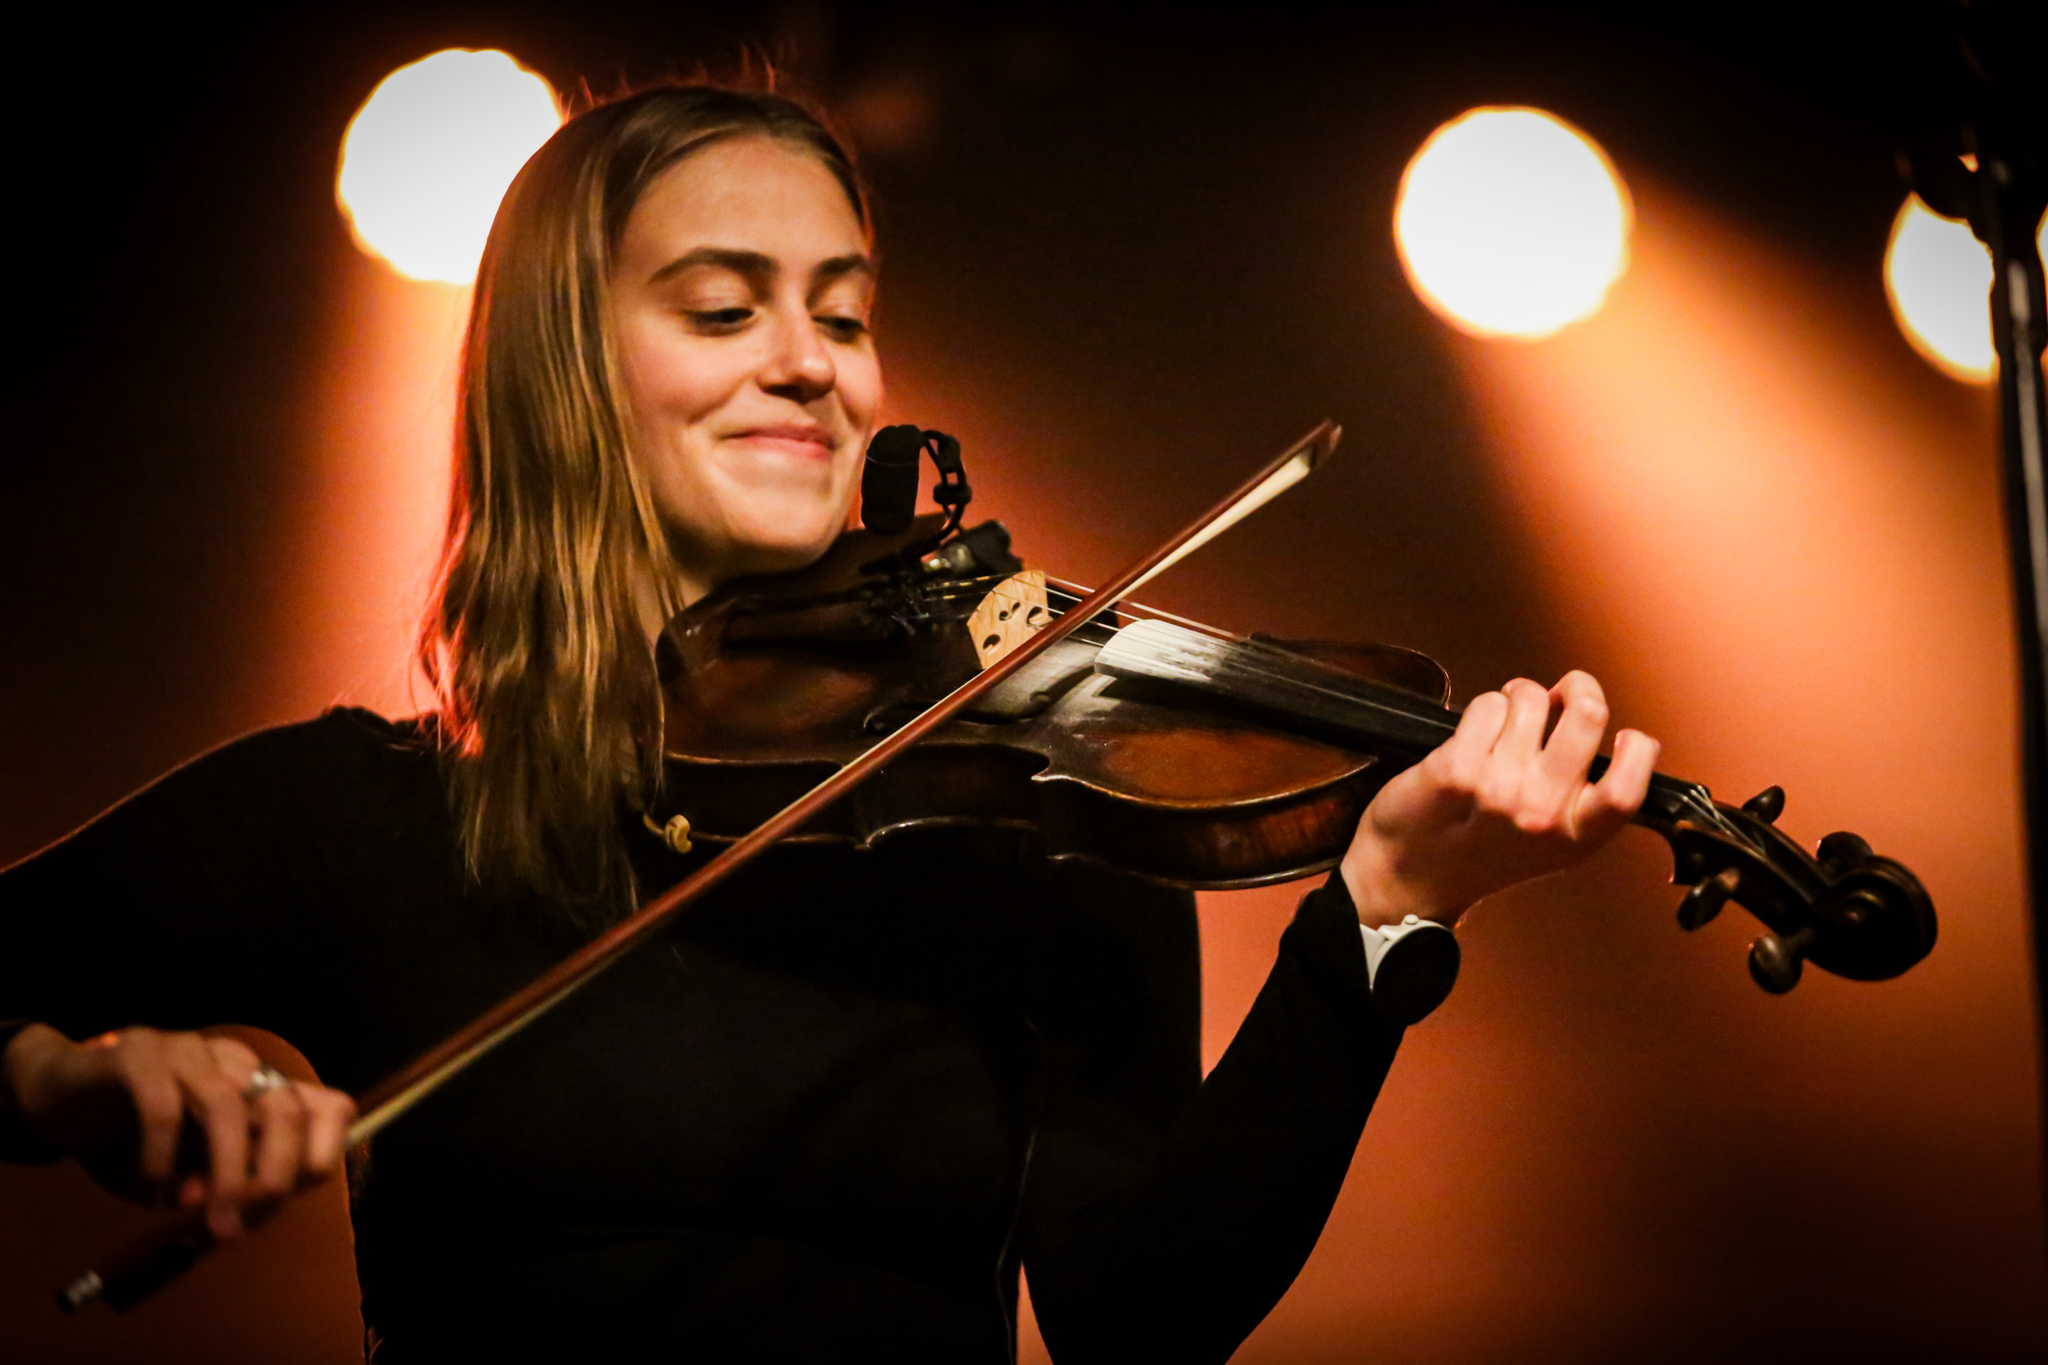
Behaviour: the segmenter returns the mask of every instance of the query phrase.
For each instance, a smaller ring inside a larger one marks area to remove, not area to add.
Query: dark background
[[[1985,404],[1913,359],[1886,318],[1878,264],[1903,191],[1892,156],[1929,39],[1891,10],[1839,19],[1780,5],[1664,13],[1437,4],[1360,10],[1036,7],[1000,21],[922,5],[637,5],[602,3],[308,7],[274,15],[78,22],[39,33],[16,114],[14,312],[25,353],[0,514],[0,861],[31,852],[179,760],[252,727],[308,715],[349,680],[279,686],[279,585],[298,570],[294,527],[321,496],[302,450],[340,276],[365,270],[333,205],[334,154],[349,116],[384,73],[443,46],[503,47],[569,92],[769,58],[833,112],[865,153],[886,261],[881,333],[898,409],[963,434],[981,502],[1012,525],[1025,552],[1082,581],[1108,572],[1320,416],[1345,423],[1345,459],[1161,587],[1162,604],[1237,629],[1395,640],[1436,654],[1467,694],[1508,675],[1554,676],[1578,660],[1566,609],[1529,565],[1542,533],[1499,488],[1461,358],[1472,354],[1407,289],[1386,228],[1401,167],[1430,129],[1476,103],[1534,103],[1593,131],[1636,189],[1699,208],[1825,289],[1881,364],[1869,379],[1945,422],[1981,510],[1996,478]],[[1785,1045],[1752,1026],[1724,1058],[1705,1019],[1687,1016],[1719,1070],[1694,1075],[1682,1056],[1601,1052],[1651,1017],[1601,1002],[1614,987],[1539,928],[1487,950],[1531,968],[1549,1012],[1591,1011],[1587,1067],[1615,1067],[1626,1103],[1679,1115],[1616,1140],[1678,1182],[1646,1205],[1632,1175],[1532,1167],[1554,1186],[1554,1233],[1493,1261],[1577,1284],[1557,1311],[1474,1312],[1453,1258],[1406,1290],[1397,1342],[1363,1334],[1376,1284],[1412,1246],[1333,1231],[1334,1261],[1242,1358],[1435,1360],[2024,1357],[2045,1341],[2031,1005],[2011,963],[1937,982],[1899,1024],[1863,1031],[1889,988],[1870,988]],[[39,1284],[127,1217],[58,1172],[0,1173],[0,1340],[50,1358],[290,1358],[344,1359],[350,1293],[337,1209],[311,1214],[120,1325],[45,1322]],[[1529,1161],[1511,1133],[1459,1132],[1461,1067],[1508,1069],[1535,1007],[1512,980],[1455,1034],[1415,1104],[1436,1126],[1386,1129],[1475,1146],[1485,1166]],[[1739,934],[1704,955],[1675,940],[1653,850],[1578,885],[1644,907],[1647,998],[1711,971],[1712,1015],[1772,1008],[1739,979]],[[1911,1079],[1962,1051],[1998,1076],[1981,1112],[1945,1113]],[[1891,1127],[1828,1121],[1827,1078],[1855,1072],[1892,1100]],[[1812,1075],[1746,1090],[1746,1057],[1812,1046]],[[1447,1240],[1487,1244],[1485,1211],[1446,1195]],[[1993,997],[1995,1020],[1946,1038],[1923,1022]],[[2001,716],[2005,641],[1987,636],[1983,707]],[[2017,866],[2009,771],[1982,773],[2004,804],[2001,869]],[[2019,952],[2018,904],[1998,871],[1997,934]],[[1630,1230],[1593,1250],[1571,1230],[1581,1218]],[[1914,1193],[1934,1172],[1962,1168],[1974,1183]],[[1218,933],[1211,965],[1227,973],[1241,947]],[[1656,1292],[1616,1272],[1647,1263]]]

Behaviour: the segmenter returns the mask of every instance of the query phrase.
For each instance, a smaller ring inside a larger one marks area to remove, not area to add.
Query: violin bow
[[[359,1115],[346,1129],[345,1146],[357,1147],[617,962],[785,836],[792,833],[906,750],[942,726],[1058,641],[1305,478],[1336,449],[1342,428],[1326,419],[1160,545],[1099,586],[1085,599],[754,829],[696,871],[360,1096]],[[188,1269],[215,1244],[201,1209],[180,1216],[67,1282],[56,1294],[64,1309],[75,1312],[98,1300],[123,1311]]]

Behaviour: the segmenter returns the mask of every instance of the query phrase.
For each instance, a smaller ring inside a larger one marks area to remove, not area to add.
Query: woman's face
[[[649,482],[679,568],[697,593],[735,575],[800,568],[820,555],[844,526],[860,462],[883,395],[878,360],[868,325],[875,281],[858,219],[838,181],[818,160],[761,136],[716,143],[670,168],[654,182],[628,217],[611,280],[612,304],[634,430],[634,454]]]

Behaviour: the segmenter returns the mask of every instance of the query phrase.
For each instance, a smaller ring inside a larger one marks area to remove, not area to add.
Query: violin
[[[970,825],[1015,831],[1047,857],[1092,860],[1156,882],[1197,889],[1241,888],[1303,878],[1335,866],[1378,788],[1449,738],[1458,723],[1445,670],[1426,656],[1397,646],[1239,637],[1122,600],[1099,611],[785,839],[865,845],[914,829]],[[1020,565],[999,522],[946,536],[936,514],[891,535],[854,530],[805,572],[733,582],[674,618],[656,647],[664,704],[665,796],[651,823],[713,845],[730,845],[1082,602],[1088,591]],[[1683,928],[1698,929],[1735,900],[1768,927],[1749,949],[1749,971],[1763,989],[1781,994],[1797,984],[1805,962],[1853,980],[1879,980],[1900,974],[1932,950],[1937,921],[1915,874],[1852,833],[1832,833],[1810,854],[1775,828],[1785,793],[1773,785],[1739,806],[1716,801],[1705,786],[1657,773],[1637,820],[1671,844]]]
[[[863,530],[846,533],[807,571],[731,582],[675,617],[658,638],[655,661],[663,700],[664,792],[645,819],[680,853],[702,841],[721,850],[704,865],[360,1097],[346,1141],[356,1147],[649,938],[752,859],[782,840],[868,844],[911,830],[952,825],[1010,832],[1048,857],[1088,859],[1152,880],[1192,888],[1247,887],[1306,876],[1335,865],[1379,787],[1447,740],[1458,725],[1445,670],[1421,654],[1394,646],[1239,637],[1132,603],[1134,590],[1307,475],[1335,449],[1339,428],[1325,421],[1171,538],[1091,591],[1023,567],[1000,524],[962,525],[970,493],[953,439],[905,425],[877,433],[863,487]],[[1790,991],[1807,963],[1852,980],[1886,980],[1925,958],[1936,938],[1935,910],[1915,874],[1850,833],[1832,833],[1810,854],[1775,828],[1784,792],[1772,786],[1738,807],[1716,801],[1705,786],[1657,774],[1637,819],[1671,844],[1683,928],[1698,929],[1734,900],[1767,926],[1749,949],[1749,971],[1766,991]],[[202,1215],[191,1213],[65,1284],[57,1297],[71,1311],[97,1301],[125,1309],[180,1273],[213,1245]],[[939,468],[938,517],[910,517],[920,451]]]

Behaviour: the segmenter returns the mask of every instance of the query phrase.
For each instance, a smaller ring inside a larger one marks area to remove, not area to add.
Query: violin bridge
[[[968,627],[982,669],[990,667],[1055,619],[1050,604],[1046,577],[1042,570],[1026,569],[1002,581],[984,597],[968,618]]]

